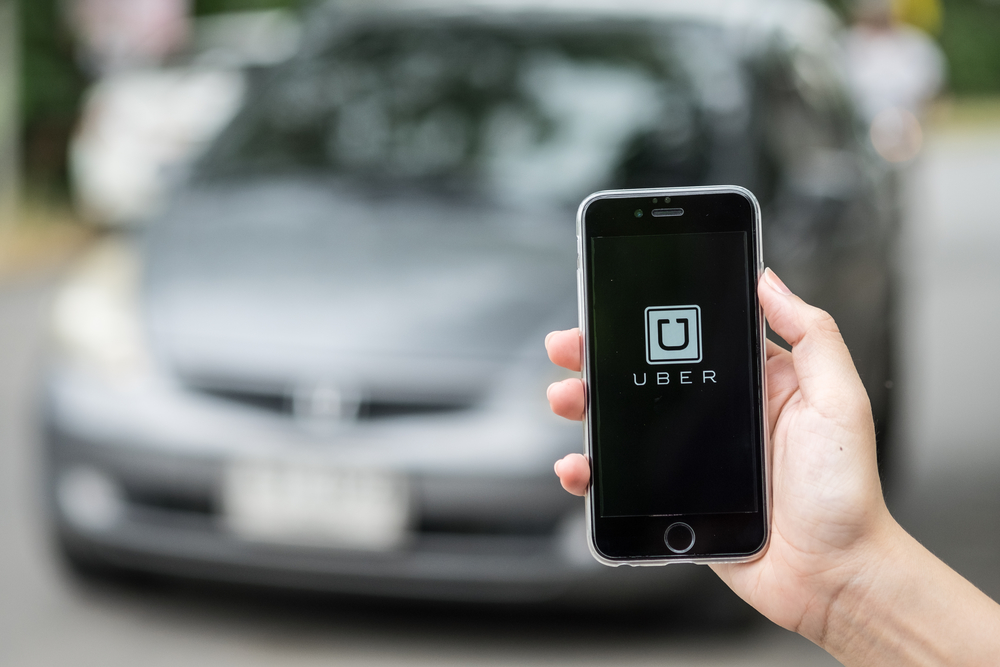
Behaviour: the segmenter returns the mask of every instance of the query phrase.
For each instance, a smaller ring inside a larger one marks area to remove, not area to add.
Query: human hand
[[[835,322],[829,315],[795,297],[769,269],[757,290],[770,327],[793,347],[791,353],[768,341],[766,363],[772,470],[772,530],[769,548],[762,557],[749,563],[712,565],[715,572],[740,596],[774,622],[823,643],[831,605],[842,589],[866,567],[899,529],[885,507],[877,471],[874,428],[868,398]],[[577,421],[584,417],[585,398],[582,380],[574,378],[550,385],[547,394],[554,413]],[[550,333],[545,342],[551,361],[570,370],[580,371],[581,345],[578,329]],[[554,469],[568,492],[583,496],[589,482],[590,465],[581,454],[572,454],[557,462]]]

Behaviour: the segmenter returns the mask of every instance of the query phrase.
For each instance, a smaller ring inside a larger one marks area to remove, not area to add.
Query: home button
[[[664,533],[664,541],[669,550],[678,554],[682,554],[690,551],[695,542],[695,534],[692,528],[685,523],[678,522],[669,526]]]

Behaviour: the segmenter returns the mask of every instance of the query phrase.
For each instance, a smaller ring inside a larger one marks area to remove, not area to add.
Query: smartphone
[[[586,393],[585,446],[591,465],[591,483],[586,501],[590,547],[595,558],[607,565],[657,565],[675,562],[737,562],[751,560],[765,552],[769,537],[769,464],[764,363],[764,321],[756,289],[762,270],[760,205],[750,191],[737,186],[601,191],[583,200],[578,212],[580,323]]]

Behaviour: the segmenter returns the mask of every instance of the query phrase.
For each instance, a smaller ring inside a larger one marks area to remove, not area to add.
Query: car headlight
[[[64,361],[85,367],[89,370],[123,379],[141,375],[152,369],[151,359],[146,346],[139,305],[139,289],[140,269],[136,253],[129,243],[120,239],[110,239],[100,243],[81,260],[55,298],[52,314],[52,336],[57,349]]]

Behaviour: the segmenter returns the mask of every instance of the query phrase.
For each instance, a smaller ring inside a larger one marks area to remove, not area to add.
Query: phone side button
[[[681,522],[676,522],[668,527],[664,534],[664,541],[669,550],[674,553],[681,554],[686,553],[691,550],[695,543],[695,534],[692,528],[688,524]]]

